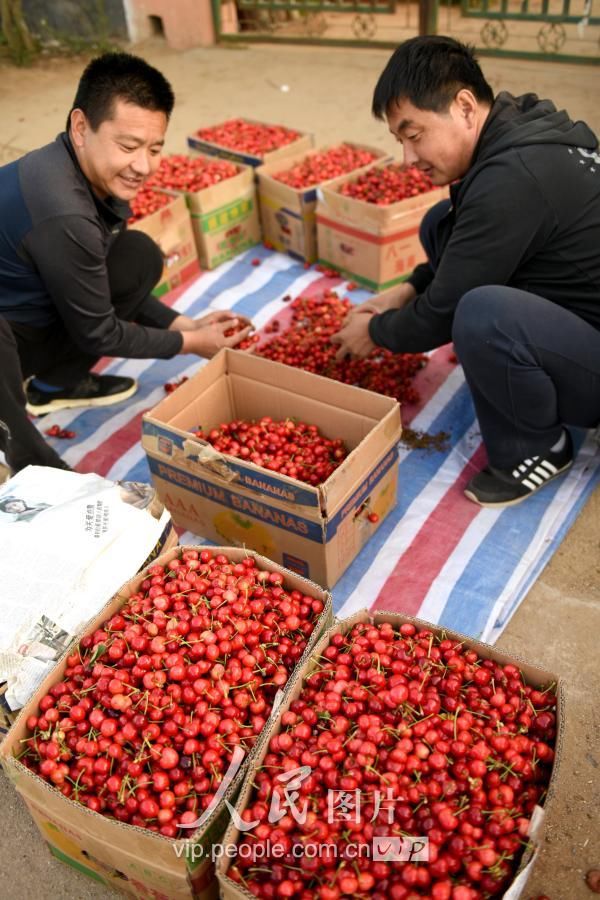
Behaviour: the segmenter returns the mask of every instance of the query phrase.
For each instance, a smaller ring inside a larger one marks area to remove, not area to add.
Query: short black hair
[[[170,117],[175,101],[174,94],[170,84],[162,73],[141,58],[124,52],[105,53],[92,60],[87,66],[80,79],[73,105],[67,120],[67,130],[69,129],[71,113],[74,109],[81,109],[90,123],[92,130],[96,131],[101,124],[112,117],[115,100],[119,99],[149,110],[163,112]]]
[[[405,99],[417,108],[441,113],[448,109],[458,90],[465,88],[470,89],[478,101],[491,105],[494,100],[494,94],[484,76],[475,56],[474,48],[446,36],[428,35],[412,38],[402,43],[394,52],[378,80],[373,96],[372,113],[377,119],[383,119],[394,102]]]

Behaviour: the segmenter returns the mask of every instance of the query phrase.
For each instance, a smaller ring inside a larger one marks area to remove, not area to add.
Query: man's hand
[[[170,325],[169,330],[176,330],[182,332],[195,330],[215,323],[229,321],[229,327],[232,327],[231,322],[235,319],[238,324],[251,325],[251,320],[244,316],[233,313],[227,310],[216,310],[208,313],[198,319],[194,319],[184,315],[179,315]]]
[[[225,336],[225,332],[238,325],[248,321],[245,317],[217,316],[210,314],[205,319],[210,318],[210,322],[203,321],[193,330],[182,330],[183,342],[181,353],[191,353],[210,359],[224,347],[235,347],[254,330],[252,324],[248,325],[238,332],[228,337]]]
[[[336,360],[341,361],[347,356],[362,358],[368,356],[376,347],[369,335],[368,328],[371,315],[360,315],[348,316],[344,325],[340,331],[331,338],[332,343],[341,345],[336,355]]]
[[[385,312],[392,309],[399,309],[405,305],[416,296],[416,292],[413,286],[407,283],[404,283],[387,290],[357,306],[353,307],[348,314],[349,318],[357,315],[367,313],[371,315]]]

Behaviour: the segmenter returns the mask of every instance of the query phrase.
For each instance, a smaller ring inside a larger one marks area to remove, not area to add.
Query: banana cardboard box
[[[218,854],[218,844],[228,824],[229,809],[224,800],[234,802],[255,752],[251,751],[229,784],[224,781],[221,801],[205,811],[204,822],[185,839],[171,839],[143,828],[109,818],[62,794],[57,787],[42,779],[21,761],[24,742],[28,736],[27,720],[38,708],[40,700],[52,686],[63,678],[69,655],[85,634],[91,634],[120,609],[138,590],[149,572],[147,566],[121,586],[115,594],[81,630],[26,704],[0,747],[0,765],[24,801],[52,855],[81,873],[121,894],[141,900],[217,900],[218,894],[214,862]],[[331,596],[318,586],[287,572],[282,572],[289,587],[322,601],[324,606],[298,665],[302,667],[323,631],[331,625]],[[163,565],[180,556],[185,547],[173,546],[150,562]],[[224,553],[235,563],[246,556],[243,550],[224,546],[216,548],[216,553]],[[279,569],[261,556],[256,559],[259,568]],[[68,895],[76,897],[88,896],[88,891],[83,889]],[[274,718],[278,707],[277,697],[268,716]],[[37,892],[32,888],[32,896],[46,896],[41,887]],[[279,702],[286,696],[284,687]]]
[[[158,244],[163,255],[164,267],[160,281],[153,291],[155,296],[160,297],[195,277],[200,271],[192,220],[184,197],[173,195],[172,202],[127,227],[144,232]]]
[[[401,432],[399,404],[393,399],[228,348],[222,352],[143,417],[142,446],[147,453],[153,484],[176,524],[207,540],[253,549],[324,587],[332,587],[396,504],[398,466],[397,445]],[[256,420],[266,415],[278,420],[295,418],[317,426],[329,438],[341,438],[351,453],[322,485],[315,487],[217,452],[209,443],[194,436],[197,429],[207,430],[237,418]]]
[[[269,162],[280,161],[292,155],[308,150],[313,146],[314,140],[312,134],[298,132],[298,136],[295,140],[269,151],[263,152],[259,155],[243,150],[224,146],[205,139],[197,131],[187,137],[187,143],[189,148],[200,153],[230,160],[237,163],[255,168]],[[238,117],[244,119],[244,121],[258,125],[273,124],[271,123],[264,123],[245,117]]]
[[[426,258],[419,236],[420,225],[424,216],[432,206],[449,197],[448,187],[435,188],[425,193],[382,206],[342,194],[339,189],[357,176],[354,172],[329,182],[319,188],[316,212],[318,259],[319,263],[334,269],[374,292],[384,291],[405,280],[419,263],[424,262]],[[389,160],[374,163],[374,168],[389,166]]]
[[[272,244],[275,249],[309,262],[314,262],[317,257],[317,243],[316,212],[318,188],[330,182],[326,181],[305,188],[295,188],[281,181],[276,177],[283,172],[287,172],[299,163],[303,163],[309,157],[324,153],[338,145],[332,145],[299,153],[281,160],[265,164],[257,169],[259,206],[264,240]],[[359,150],[369,150],[377,160],[388,157],[385,152],[378,148],[346,141],[343,143]],[[355,178],[368,167],[364,166],[353,170],[352,174]]]

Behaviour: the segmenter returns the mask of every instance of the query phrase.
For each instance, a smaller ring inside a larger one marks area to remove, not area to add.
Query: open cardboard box
[[[544,807],[536,806],[531,819],[529,834],[530,846],[525,851],[515,878],[503,895],[504,900],[519,900],[522,894],[534,863],[543,830],[544,811],[555,790],[558,778],[565,717],[565,685],[556,675],[519,658],[497,651],[494,647],[458,633],[407,615],[382,611],[372,614],[367,610],[361,610],[350,617],[336,621],[317,643],[310,657],[306,657],[290,682],[283,701],[261,735],[260,743],[249,766],[236,803],[236,811],[240,816],[247,807],[254,789],[254,774],[262,764],[272,737],[281,731],[281,717],[301,694],[307,677],[319,666],[324,651],[335,634],[346,634],[357,623],[369,622],[377,624],[389,621],[396,627],[408,622],[454,641],[459,641],[485,659],[492,659],[503,665],[512,663],[521,670],[527,683],[537,688],[555,683],[557,694],[557,733],[554,761],[547,796]],[[254,896],[241,885],[228,878],[227,873],[236,856],[236,846],[240,837],[240,831],[232,819],[221,844],[216,868],[222,900],[250,900]],[[258,865],[268,866],[271,860],[265,856]]]
[[[0,760],[6,773],[25,802],[53,855],[81,872],[121,893],[131,896],[159,900],[214,900],[217,896],[217,886],[210,849],[221,838],[228,822],[229,812],[223,800],[210,815],[205,824],[186,840],[173,840],[147,830],[108,818],[66,797],[56,788],[35,774],[17,759],[23,748],[23,740],[28,736],[27,717],[37,711],[40,698],[63,676],[67,657],[84,634],[92,633],[102,623],[121,608],[124,602],[135,593],[147,574],[147,568],[126,583],[74,641],[22,711],[0,748]],[[324,607],[297,668],[303,665],[323,631],[330,626],[332,619],[331,596],[320,587],[254,553],[259,568],[283,572],[285,587],[324,601]],[[245,771],[256,751],[257,743],[223,795],[232,802],[237,794]],[[229,547],[210,548],[215,554],[223,553],[236,563],[247,556],[248,551]],[[175,547],[157,557],[152,564],[166,564],[187,548]],[[270,713],[274,715],[279,701],[285,696],[286,687]]]
[[[153,482],[159,496],[177,524],[210,540],[248,546],[326,587],[333,585],[396,503],[397,478],[397,445],[401,432],[399,405],[396,400],[239,351],[225,349],[186,382],[143,417],[142,444],[147,454]],[[209,429],[237,418],[258,419],[264,415],[280,421],[289,417],[316,425],[327,438],[341,438],[351,453],[323,484],[317,488],[219,452],[190,432]],[[379,522],[369,522],[368,513],[377,513]]]
[[[338,271],[374,291],[382,291],[404,281],[418,263],[425,262],[426,256],[419,239],[419,229],[422,218],[431,207],[449,196],[448,188],[436,188],[423,194],[385,206],[380,206],[340,194],[339,189],[344,183],[355,180],[356,172],[328,183],[319,190],[316,216],[317,224],[317,241],[319,262]],[[375,167],[386,167],[390,161],[375,163]]]
[[[227,159],[256,168],[263,164],[281,160],[292,155],[308,150],[313,146],[313,134],[300,133],[297,139],[287,144],[259,156],[248,152],[227,147],[206,140],[200,137],[196,131],[187,137],[187,143],[190,148],[198,152]],[[255,124],[273,124],[271,123],[263,123],[244,116],[234,117]]]
[[[281,160],[272,161],[263,165],[257,170],[259,202],[264,240],[268,241],[276,249],[308,262],[314,262],[317,257],[317,238],[316,221],[317,189],[337,179],[330,179],[303,189],[296,189],[278,180],[275,176],[282,172],[286,172],[309,157],[322,153],[341,145],[337,144],[298,153]],[[375,159],[367,165],[355,169],[351,174],[355,176],[388,155],[378,148],[346,141],[342,143],[360,150],[369,150],[375,155]]]
[[[185,198],[191,219],[194,240],[201,266],[205,269],[212,269],[258,243],[261,236],[253,168],[238,163],[238,172],[233,176],[206,188],[196,191],[169,192]],[[209,157],[202,153],[203,158],[209,162]]]
[[[172,202],[128,226],[128,228],[141,231],[148,235],[159,245],[164,257],[164,267],[160,282],[153,292],[158,298],[197,275],[200,269],[190,214],[183,197],[174,195]]]

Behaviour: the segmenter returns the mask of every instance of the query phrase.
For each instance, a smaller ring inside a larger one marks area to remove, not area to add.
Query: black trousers
[[[67,387],[76,385],[98,361],[98,357],[86,353],[75,344],[61,321],[46,327],[39,328],[8,321],[0,316],[0,419],[7,424],[10,434],[9,461],[14,468],[21,468],[28,464],[51,464],[57,457],[31,422],[26,412],[23,381],[33,374],[52,386]],[[112,244],[107,257],[107,270],[112,303],[117,316],[124,321],[134,321],[144,325],[167,328],[178,314],[149,294],[158,282],[163,268],[163,260],[158,246],[144,233],[132,230],[121,233]]]
[[[579,316],[544,298],[524,291],[501,285],[486,285],[468,291],[459,301],[453,323],[453,342],[470,388],[490,464],[498,468],[508,469],[524,459],[548,450],[560,437],[563,424],[592,429],[600,423],[600,331]],[[439,248],[437,244],[437,224],[448,208],[448,200],[432,208],[424,218],[421,228],[421,240],[434,270],[439,260]]]

